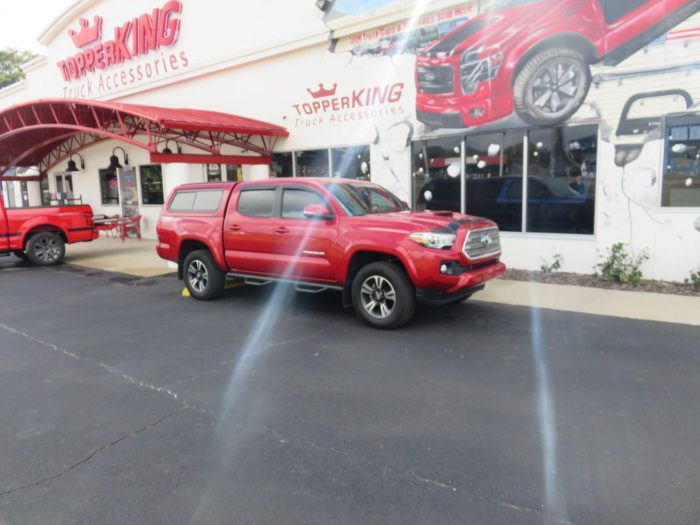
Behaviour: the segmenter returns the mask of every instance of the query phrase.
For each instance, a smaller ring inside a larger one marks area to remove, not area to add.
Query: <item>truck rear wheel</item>
[[[61,237],[57,234],[52,232],[39,232],[31,235],[27,243],[26,254],[28,259],[35,265],[42,266],[52,266],[60,263],[65,255],[65,243]]]
[[[225,274],[215,263],[209,251],[205,250],[195,250],[188,254],[184,260],[183,269],[183,273],[185,284],[192,297],[201,300],[210,300],[218,298],[223,294],[225,283]]]
[[[360,317],[374,327],[385,329],[393,329],[401,326],[410,320],[415,311],[415,291],[412,283],[402,268],[394,264],[386,262],[374,262],[363,267],[356,275],[352,285],[352,302],[355,310]]]

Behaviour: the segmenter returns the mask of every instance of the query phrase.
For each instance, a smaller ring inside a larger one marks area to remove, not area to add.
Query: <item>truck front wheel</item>
[[[225,274],[215,263],[209,251],[205,250],[196,250],[188,254],[183,263],[185,284],[192,297],[201,300],[210,300],[218,298],[223,294],[225,283]]]
[[[65,255],[65,243],[61,237],[57,234],[52,232],[39,232],[32,235],[27,242],[26,254],[28,259],[35,265],[42,266],[52,266],[60,263]]]
[[[352,301],[355,310],[361,318],[374,327],[385,329],[392,329],[401,326],[410,320],[415,310],[415,292],[413,284],[402,268],[394,264],[386,262],[375,262],[365,266],[357,273],[352,285]]]
[[[515,108],[520,117],[529,124],[544,125],[558,124],[570,118],[582,105],[587,95],[591,81],[590,69],[582,54],[574,49],[557,47],[542,50],[527,61],[516,77],[513,86]]]

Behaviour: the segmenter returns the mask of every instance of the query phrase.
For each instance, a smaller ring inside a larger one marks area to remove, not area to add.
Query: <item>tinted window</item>
[[[195,196],[194,192],[188,191],[190,192],[178,192],[173,199],[168,210],[173,211],[191,211],[194,202]]]
[[[325,205],[323,198],[315,192],[298,189],[285,189],[283,194],[282,209],[282,217],[290,219],[305,219],[303,211],[306,206],[313,205]]]
[[[632,11],[647,3],[650,0],[603,0],[603,4],[604,8],[606,21],[612,23],[623,17]]]
[[[221,200],[223,194],[223,190],[202,190],[198,191],[186,191],[178,192],[173,199],[169,207],[169,211],[182,212],[212,212],[218,210]]]
[[[195,200],[192,209],[197,212],[214,211],[218,210],[223,192],[222,190],[209,190],[196,192]]]
[[[117,174],[114,170],[108,169],[100,169],[99,173],[101,193],[101,200],[103,205],[114,204],[119,204],[119,191]]]
[[[238,201],[237,210],[240,214],[253,217],[272,217],[275,193],[275,189],[248,190],[242,191]]]
[[[162,169],[161,165],[146,165],[139,168],[140,172],[141,190],[142,200],[143,204],[158,205],[162,205],[164,201],[162,174]]]
[[[696,116],[669,118],[667,122],[665,149],[665,166],[662,191],[662,207],[700,207],[700,119]]]

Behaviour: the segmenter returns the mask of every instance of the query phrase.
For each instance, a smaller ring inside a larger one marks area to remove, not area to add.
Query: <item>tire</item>
[[[199,300],[212,300],[220,297],[224,293],[225,279],[225,274],[215,263],[209,251],[205,250],[197,250],[188,254],[185,258],[183,265],[183,277],[186,286],[192,297]]]
[[[520,117],[529,124],[548,125],[564,122],[576,113],[583,103],[588,93],[591,82],[590,68],[583,55],[574,49],[557,47],[540,51],[527,61],[516,77],[513,86],[515,110]]]
[[[393,329],[401,326],[410,320],[415,311],[416,298],[413,284],[403,269],[395,264],[384,262],[374,262],[362,267],[355,277],[352,284],[352,303],[357,314],[366,322],[372,326],[383,329]]]
[[[31,235],[26,245],[26,258],[33,264],[39,266],[50,266],[59,264],[62,261],[65,254],[65,242],[58,234],[51,232],[39,232]]]

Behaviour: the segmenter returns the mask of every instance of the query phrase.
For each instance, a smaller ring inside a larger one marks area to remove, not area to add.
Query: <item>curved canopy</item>
[[[243,164],[270,164],[271,151],[277,138],[289,136],[285,128],[269,123],[225,113],[193,109],[171,108],[76,99],[43,99],[13,106],[0,112],[0,178],[9,168],[37,166],[42,173],[47,171],[74,153],[103,140],[114,139],[148,151],[152,162],[216,163]],[[225,155],[221,151],[224,146],[233,146],[258,155]],[[189,151],[193,149],[200,153],[179,153],[181,145]],[[175,153],[161,153],[166,147]],[[169,147],[168,142],[178,144],[177,148]]]

